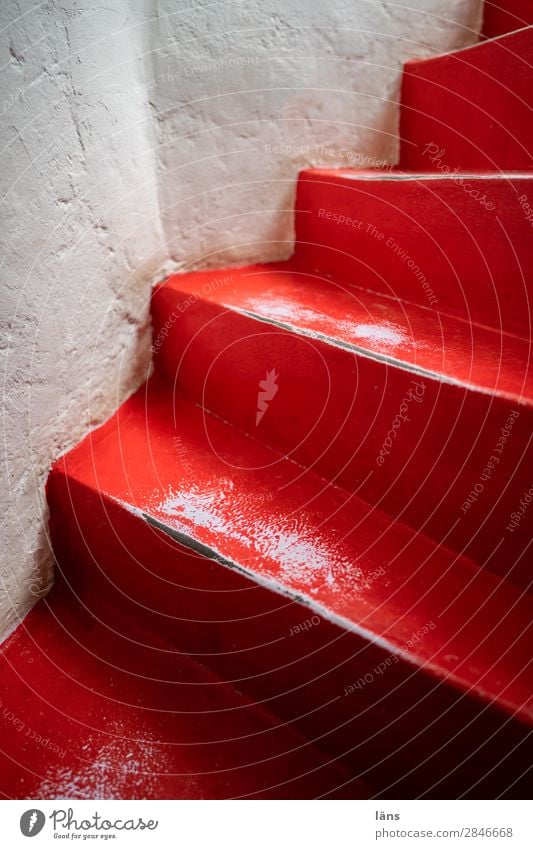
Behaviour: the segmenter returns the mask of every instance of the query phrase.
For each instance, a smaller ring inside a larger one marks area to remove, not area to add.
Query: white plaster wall
[[[149,342],[147,300],[151,278],[164,259],[164,243],[160,231],[150,110],[139,80],[145,33],[144,15],[126,0],[80,3],[85,9],[77,12],[73,5],[54,2],[36,6],[3,0],[0,57],[0,113],[3,128],[0,146],[2,316],[1,361],[3,416],[2,476],[0,519],[0,627],[4,633],[49,585],[51,560],[45,532],[44,484],[51,461],[71,446],[93,425],[108,416],[147,369]]]
[[[92,0],[34,4],[3,0],[0,15],[0,157],[2,316],[0,345],[3,393],[0,592],[0,632],[6,633],[50,583],[51,561],[45,530],[44,482],[51,462],[101,420],[145,377],[149,362],[148,307],[151,281],[165,268],[198,266],[286,256],[290,250],[292,201],[296,172],[306,164],[359,165],[393,160],[396,154],[397,94],[401,62],[412,55],[427,55],[471,43],[479,26],[481,0],[412,0],[407,4],[369,0],[223,0]]]

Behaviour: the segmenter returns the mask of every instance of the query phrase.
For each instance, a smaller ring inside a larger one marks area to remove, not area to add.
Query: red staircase
[[[532,27],[453,54],[406,65],[401,116],[402,158],[394,172],[313,169],[300,175],[296,203],[296,249],[289,262],[175,275],[156,287],[152,302],[155,374],[107,422],[55,465],[48,481],[51,533],[58,564],[56,585],[4,645],[1,660],[2,706],[0,792],[14,798],[521,797],[528,795],[532,714],[530,557],[533,390],[530,371],[532,260],[528,204],[533,205],[530,143]],[[503,24],[490,17],[485,32]]]

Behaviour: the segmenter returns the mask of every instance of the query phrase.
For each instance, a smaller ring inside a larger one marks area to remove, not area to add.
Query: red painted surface
[[[275,446],[301,465],[310,467],[403,522],[419,529],[525,587],[531,581],[531,559],[527,551],[531,528],[528,519],[510,531],[506,528],[523,492],[529,491],[533,418],[529,344],[417,307],[292,271],[290,265],[235,268],[223,286],[214,285],[221,273],[211,272],[175,276],[157,289],[153,301],[155,362],[162,375],[192,399],[254,437]],[[259,383],[273,368],[279,376],[277,393],[256,427]],[[405,419],[385,444],[399,414]],[[224,452],[223,438],[213,444],[216,451]],[[164,327],[169,315],[175,317],[170,326]]]
[[[351,780],[344,769],[317,751],[307,740],[227,685],[193,659],[187,658],[153,633],[148,634],[133,620],[122,622],[115,609],[109,626],[99,620],[94,605],[82,606],[62,584],[40,603],[3,647],[0,657],[0,795],[9,798],[172,798],[313,798],[324,795],[358,797],[365,789]]]
[[[437,165],[461,170],[476,169],[489,171],[531,170],[533,163],[533,88],[531,84],[531,67],[533,63],[533,27],[487,41],[466,49],[427,60],[413,60],[405,64],[402,87],[400,127],[402,169],[434,171]],[[425,149],[432,143],[439,152],[433,163]]]
[[[483,29],[483,35],[488,38],[493,38],[533,24],[533,7],[530,0],[495,0],[491,2],[485,0],[484,6]]]
[[[531,486],[533,411],[531,372],[531,179],[527,174],[484,175],[477,170],[530,170],[532,29],[445,56],[406,64],[402,96],[402,167],[418,173],[309,170],[297,182],[295,257],[286,263],[175,276],[157,287],[152,303],[156,375],[111,418],[54,466],[47,488],[59,580],[49,597],[39,603],[0,651],[0,795],[17,798],[103,798],[529,797],[533,700],[528,672],[531,655],[531,516],[520,507]],[[514,25],[512,15],[530,14],[520,3],[485,16],[486,36]],[[446,177],[448,168],[477,173]]]
[[[515,588],[375,509],[201,411],[198,407],[170,394],[166,384],[155,378],[119,410],[118,415],[56,466],[49,483],[53,536],[63,571],[82,596],[113,611],[119,606],[131,621],[140,617],[184,652],[196,654],[228,680],[297,725],[364,775],[381,792],[441,792],[447,770],[454,769],[453,784],[471,787],[478,762],[467,755],[464,768],[457,765],[471,749],[450,742],[460,728],[469,725],[475,745],[493,734],[490,758],[500,759],[511,738],[518,745],[524,733],[519,722],[508,722],[492,703],[529,725],[528,686],[524,673],[528,660],[527,626],[532,606]],[[415,735],[444,751],[439,764],[419,765],[420,740],[407,745]],[[364,693],[344,691],[369,672],[374,680]],[[387,677],[371,672],[392,657]],[[486,780],[503,788],[501,770]],[[160,523],[161,531],[149,524],[142,514]],[[525,753],[518,747],[516,769]],[[311,627],[295,630],[311,619]]]
[[[317,342],[330,342],[353,353],[418,372],[421,376],[436,377],[477,389],[513,403],[533,403],[533,377],[530,361],[530,344],[527,340],[478,325],[474,325],[426,306],[371,292],[355,285],[330,279],[317,272],[305,272],[291,261],[227,269],[223,278],[220,271],[205,271],[174,275],[155,287],[152,304],[155,365],[162,363],[172,380],[182,367],[181,358],[198,332],[204,329],[206,337],[219,337],[212,347],[223,345],[224,334],[218,331],[216,321],[209,328],[206,323],[215,315],[223,314],[236,323],[265,322],[270,332],[287,330],[299,335],[310,348]],[[169,315],[174,319],[165,328]],[[254,417],[250,415],[247,424],[251,425]]]
[[[410,175],[342,170],[314,169],[300,174],[296,204],[296,260],[305,270],[328,274],[338,283],[347,287],[356,286],[461,317],[470,323],[482,324],[529,338],[531,329],[531,304],[533,300],[533,258],[531,250],[531,225],[519,198],[533,198],[533,177],[472,177],[463,185],[456,179],[436,174]],[[438,301],[430,302],[427,285]],[[480,193],[473,198],[468,192]]]

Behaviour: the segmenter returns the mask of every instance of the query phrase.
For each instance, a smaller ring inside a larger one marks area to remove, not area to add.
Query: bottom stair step
[[[40,601],[4,646],[0,658],[0,796],[7,798],[55,799],[120,798],[126,799],[279,798],[358,798],[368,796],[368,791],[300,735],[218,679],[198,663],[176,652],[172,647],[116,620],[112,631],[79,605],[65,586],[60,586],[44,601]]]
[[[519,796],[526,791],[532,704],[529,680],[531,597],[505,581],[302,468],[176,395],[156,376],[103,425],[55,466],[48,482],[52,536],[61,571],[69,583],[111,629],[117,611],[163,637],[299,729],[324,751],[343,757],[350,770],[385,796]]]

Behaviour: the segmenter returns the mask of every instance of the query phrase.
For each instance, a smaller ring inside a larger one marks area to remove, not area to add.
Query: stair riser
[[[485,4],[484,8],[483,23],[483,35],[488,38],[493,38],[533,24],[533,11],[530,0],[506,0],[504,9],[503,4],[490,2]]]
[[[532,573],[524,553],[531,521],[526,510],[515,527],[512,517],[531,486],[530,474],[532,455],[533,410],[515,402],[433,379],[243,316],[212,303],[196,301],[175,321],[156,353],[156,367],[185,394],[250,435],[278,449],[386,511],[457,550],[464,550],[481,565],[492,555],[488,568],[506,575],[516,560],[511,579],[518,584],[528,584]],[[182,296],[164,287],[153,296],[154,338]],[[275,368],[278,388],[256,425],[261,380]],[[213,449],[224,457],[225,448],[213,435]],[[505,538],[505,556],[497,547]]]
[[[501,768],[496,765],[523,740],[524,730],[489,706],[481,715],[478,703],[425,673],[413,671],[412,667],[359,635],[341,629],[302,604],[254,583],[248,576],[186,551],[177,542],[110,500],[56,473],[48,486],[53,520],[51,530],[62,574],[102,620],[112,625],[117,611],[168,637],[180,651],[198,655],[199,660],[286,720],[293,722],[325,751],[344,756],[354,774],[365,772],[367,780],[391,798],[428,792],[432,796],[465,792],[479,777],[481,760],[496,770],[475,789],[478,796],[496,794],[508,784],[509,769],[518,777],[526,767],[522,747]],[[174,619],[146,612],[146,607],[169,614]],[[92,517],[81,531],[79,516]],[[436,627],[435,623],[421,623],[421,630]],[[428,763],[420,765],[420,751],[428,757]],[[444,778],[449,770],[454,770],[453,778]],[[467,759],[481,745],[481,752]]]
[[[533,208],[532,182],[525,179],[472,178],[461,185],[458,180],[366,179],[314,175],[306,171],[299,178],[296,205],[296,259],[302,267],[332,277],[348,286],[352,284],[457,316],[468,320],[528,337],[531,317],[533,262],[531,251],[532,221],[528,220],[528,204]],[[428,169],[438,170],[436,163],[427,161]],[[468,192],[479,193],[474,199]]]
[[[436,170],[424,152],[426,144],[435,143],[442,151],[442,164],[462,170],[531,170],[533,166],[532,138],[533,134],[531,67],[533,60],[533,28],[453,54],[446,54],[431,60],[407,62],[404,69],[400,111],[401,167],[410,170]],[[531,3],[527,14],[531,22]]]

